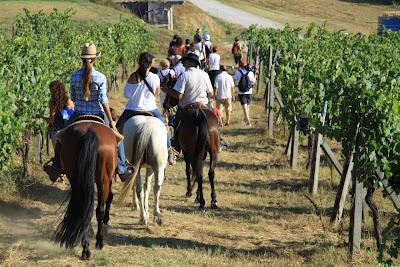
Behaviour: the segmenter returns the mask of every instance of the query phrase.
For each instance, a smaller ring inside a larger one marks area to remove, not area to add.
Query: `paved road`
[[[219,2],[215,0],[191,0],[193,4],[194,4],[206,12],[214,16],[222,19],[232,23],[239,24],[246,28],[253,24],[257,24],[263,27],[278,28],[284,27],[281,24],[265,18],[257,16],[226,5]],[[245,4],[245,1],[242,2]]]

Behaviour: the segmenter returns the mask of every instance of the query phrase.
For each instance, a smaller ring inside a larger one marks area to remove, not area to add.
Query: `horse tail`
[[[196,162],[202,161],[204,160],[204,156],[206,152],[207,142],[209,135],[209,131],[208,127],[207,120],[202,110],[197,110],[196,113],[196,124],[198,128],[198,133],[196,147],[195,153],[196,157]]]
[[[133,145],[133,153],[131,161],[134,167],[134,172],[131,179],[126,183],[125,183],[123,187],[120,191],[120,194],[116,202],[118,204],[122,204],[128,195],[131,191],[135,181],[137,175],[140,170],[141,163],[150,139],[152,132],[152,125],[147,119],[146,122],[139,125]]]
[[[60,243],[60,246],[64,246],[67,248],[73,248],[79,243],[87,232],[90,225],[93,213],[94,201],[94,188],[96,167],[97,155],[99,144],[99,140],[94,132],[88,131],[81,139],[79,143],[80,150],[75,167],[74,174],[71,180],[71,186],[70,199],[63,219],[58,226],[56,232],[56,242]]]

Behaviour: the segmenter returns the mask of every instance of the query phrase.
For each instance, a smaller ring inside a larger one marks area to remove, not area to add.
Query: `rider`
[[[93,66],[94,66],[97,59],[102,53],[98,52],[94,44],[85,43],[80,56],[84,65],[72,74],[70,81],[71,93],[71,98],[75,103],[75,111],[70,120],[72,121],[81,115],[95,115],[104,119],[104,115],[106,115],[110,123],[111,128],[115,131],[117,131],[115,123],[112,118],[108,104],[107,91],[107,83],[105,75],[95,70]],[[130,177],[132,173],[125,165],[125,158],[124,147],[122,141],[118,146],[118,168],[117,172],[121,180],[124,181]],[[55,153],[55,159],[52,165],[45,170],[50,176],[58,176],[61,174],[60,153],[60,146],[57,146]]]
[[[136,71],[132,73],[128,79],[124,89],[124,97],[128,99],[128,103],[126,105],[124,110],[117,123],[117,129],[121,132],[126,121],[136,113],[145,112],[150,113],[164,123],[162,115],[156,104],[156,99],[160,94],[160,79],[157,74],[151,73],[150,70],[154,64],[154,56],[147,52],[143,52],[138,59],[139,66]],[[167,144],[169,151],[169,162],[172,166],[174,156],[171,149],[170,150],[171,144],[170,137],[168,132],[167,140]]]
[[[186,69],[184,73],[178,77],[178,79],[173,89],[165,87],[162,88],[166,93],[179,100],[178,109],[174,121],[174,130],[173,147],[176,158],[181,150],[178,140],[178,125],[180,121],[183,108],[184,109],[190,107],[207,109],[208,99],[213,96],[213,88],[207,73],[198,68],[200,65],[199,57],[194,53],[188,53],[186,56],[182,57],[181,61]]]

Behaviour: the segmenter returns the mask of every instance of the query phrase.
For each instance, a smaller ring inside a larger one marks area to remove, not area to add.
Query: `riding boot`
[[[62,175],[61,164],[61,144],[58,142],[56,142],[55,151],[55,156],[47,163],[43,166],[43,170],[48,174],[50,180],[53,182],[57,181],[58,178]],[[50,162],[52,163],[50,166]]]

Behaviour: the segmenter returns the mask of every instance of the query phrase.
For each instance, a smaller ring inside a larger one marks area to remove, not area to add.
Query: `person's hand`
[[[110,123],[110,127],[116,132],[118,132],[118,130],[117,130],[115,121],[111,121]]]

